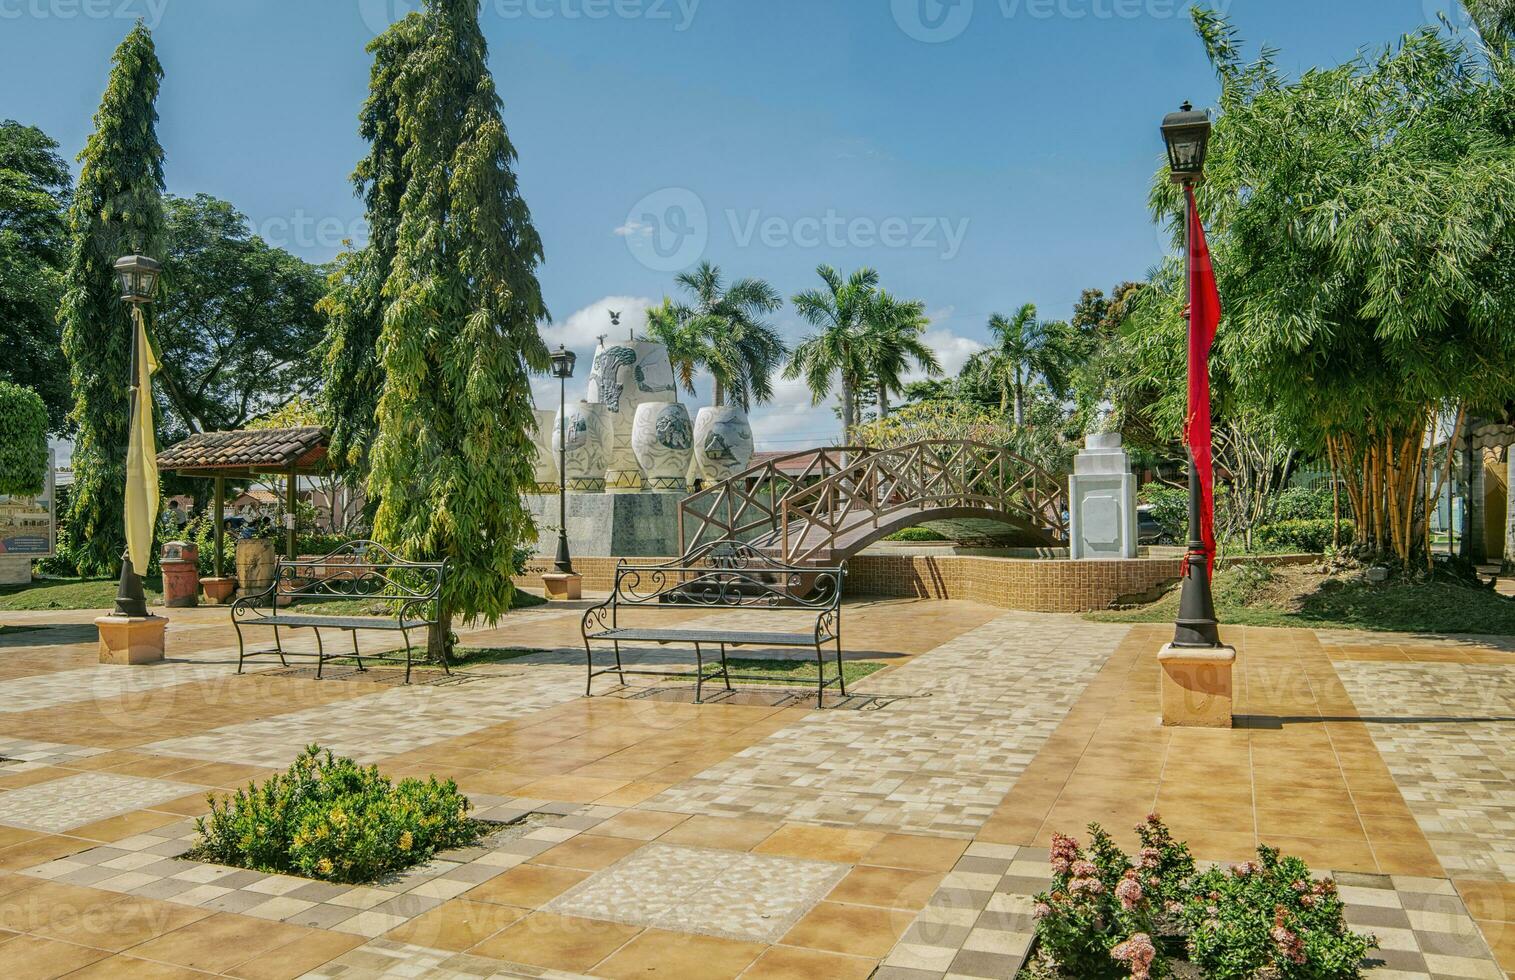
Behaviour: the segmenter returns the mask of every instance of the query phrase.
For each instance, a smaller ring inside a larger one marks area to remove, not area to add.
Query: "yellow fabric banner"
[[[139,354],[137,369],[133,423],[129,436],[125,506],[125,527],[129,559],[138,575],[146,575],[159,507],[159,475],[157,467],[151,378],[159,366],[147,338],[145,320],[140,306],[133,306],[136,329],[135,341]]]

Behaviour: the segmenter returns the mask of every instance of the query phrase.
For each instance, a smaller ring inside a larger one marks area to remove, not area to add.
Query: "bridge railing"
[[[829,553],[840,535],[866,525],[876,528],[902,510],[924,508],[976,508],[1021,514],[1029,523],[1052,529],[1060,537],[1066,537],[1064,482],[1031,461],[1004,448],[987,444],[952,440],[931,440],[871,453],[816,484],[796,489],[778,502],[779,543],[786,561],[804,562]]]
[[[765,533],[778,533],[782,500],[797,488],[812,482],[823,482],[871,455],[876,450],[860,447],[833,447],[801,451],[772,458],[687,497],[680,505],[679,522],[681,553],[686,554],[707,544],[722,540],[746,541]]]

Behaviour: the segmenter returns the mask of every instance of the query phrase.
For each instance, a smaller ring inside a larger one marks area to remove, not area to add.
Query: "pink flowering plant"
[[[1342,904],[1333,879],[1313,879],[1307,865],[1298,858],[1281,856],[1277,848],[1259,847],[1257,859],[1227,868],[1215,868],[1194,878],[1183,915],[1189,930],[1189,956],[1206,977],[1228,980],[1266,976],[1287,980],[1352,980],[1361,976],[1361,963],[1370,950],[1378,946],[1376,939],[1349,931],[1345,924]]]
[[[1169,837],[1166,845],[1155,836],[1143,839],[1144,848],[1137,862],[1128,857],[1098,824],[1090,824],[1087,851],[1074,838],[1054,834],[1050,855],[1053,877],[1050,889],[1036,896],[1034,911],[1043,968],[1090,980],[1130,978],[1145,980],[1169,976],[1166,963],[1158,948],[1171,916],[1163,907],[1163,898],[1177,894],[1163,875],[1194,869],[1186,850],[1176,851]]]
[[[1034,898],[1038,956],[1027,971],[1031,976],[1107,980],[1197,977],[1230,980],[1347,980],[1360,976],[1361,962],[1377,941],[1348,931],[1334,882],[1313,880],[1305,863],[1263,846],[1254,862],[1198,873],[1187,845],[1175,840],[1155,813],[1135,829],[1142,845],[1134,857],[1126,855],[1097,824],[1091,824],[1087,850],[1071,837],[1055,834],[1050,851],[1052,885]]]

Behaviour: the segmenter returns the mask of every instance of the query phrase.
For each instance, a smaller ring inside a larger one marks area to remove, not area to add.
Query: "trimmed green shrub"
[[[1272,511],[1273,522],[1300,520],[1330,520],[1333,516],[1333,494],[1329,487],[1314,489],[1299,487],[1290,487],[1280,493]],[[1344,497],[1342,503],[1344,508],[1348,505]]]
[[[923,527],[908,527],[887,536],[884,540],[902,542],[936,542],[948,540],[945,536],[929,528]]]
[[[0,381],[0,494],[23,496],[40,493],[45,489],[49,462],[47,438],[48,422],[46,407],[41,397],[30,389],[7,381]]]
[[[451,780],[406,778],[395,784],[371,766],[366,768],[312,745],[284,773],[238,791],[232,798],[213,802],[210,814],[197,820],[200,841],[193,858],[266,872],[290,874],[341,883],[367,882],[429,860],[437,851],[470,844],[479,838],[483,825],[466,817],[471,804]]]
[[[1264,548],[1275,550],[1296,550],[1306,552],[1322,552],[1332,546],[1334,523],[1330,518],[1322,519],[1287,520],[1258,527],[1254,533],[1254,540]],[[1351,521],[1343,520],[1341,524],[1340,542],[1344,546],[1350,545],[1354,539],[1355,527]]]
[[[1177,542],[1182,542],[1187,539],[1188,516],[1188,492],[1184,489],[1175,488],[1154,482],[1143,485],[1139,493],[1140,503],[1150,506],[1153,517],[1159,522],[1170,537]]]

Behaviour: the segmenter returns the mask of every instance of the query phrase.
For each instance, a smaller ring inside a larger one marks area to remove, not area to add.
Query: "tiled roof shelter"
[[[157,454],[158,470],[175,472],[182,476],[215,479],[214,506],[216,527],[224,525],[225,480],[253,478],[266,475],[286,476],[286,516],[295,513],[297,476],[326,472],[329,432],[321,426],[196,433]],[[215,572],[217,578],[223,577],[224,565],[222,535],[215,535]],[[291,520],[286,525],[286,554],[295,554],[295,529]]]
[[[175,471],[185,476],[214,476],[237,477],[270,472],[286,474],[293,469],[303,473],[325,470],[328,432],[320,426],[276,429],[244,430],[195,434],[159,453],[157,458],[159,469]]]

